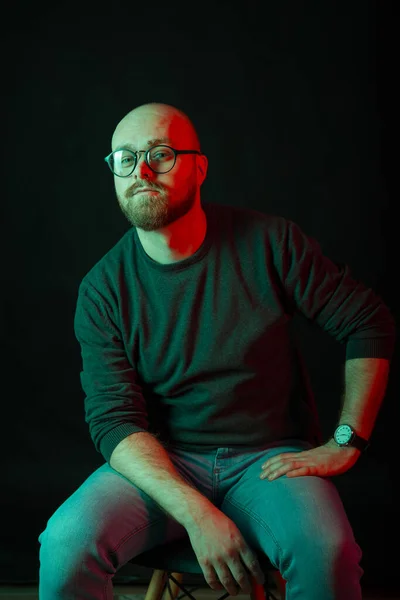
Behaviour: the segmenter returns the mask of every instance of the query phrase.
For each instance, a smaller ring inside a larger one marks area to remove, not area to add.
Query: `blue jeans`
[[[252,449],[217,448],[211,451],[191,452],[177,448],[167,449],[174,465],[185,481],[189,481],[235,523],[246,541],[254,550],[264,552],[279,570],[287,583],[287,600],[358,600],[362,598],[360,582],[363,571],[359,564],[362,554],[354,536],[337,489],[330,479],[311,476],[292,478],[282,476],[275,480],[260,479],[261,465],[270,457],[282,452],[299,451],[311,448],[309,443],[292,440]],[[106,463],[95,471],[53,514],[39,537],[40,547],[39,600],[113,600],[112,579],[116,572],[133,557],[157,545],[184,537],[187,530],[163,511],[155,501]]]

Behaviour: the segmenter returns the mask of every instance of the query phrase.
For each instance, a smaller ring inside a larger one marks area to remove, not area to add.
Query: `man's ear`
[[[207,174],[208,166],[208,158],[203,154],[198,156],[197,157],[197,165],[198,173],[199,185],[201,185],[205,179]]]

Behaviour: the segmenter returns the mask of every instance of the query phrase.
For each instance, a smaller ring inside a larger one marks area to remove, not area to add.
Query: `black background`
[[[82,277],[129,228],[117,204],[111,175],[102,158],[109,153],[112,133],[119,120],[134,107],[150,100],[171,103],[185,111],[194,121],[209,161],[209,173],[201,191],[204,201],[245,206],[290,218],[319,241],[325,254],[334,260],[348,263],[354,274],[381,295],[398,322],[398,196],[394,178],[398,162],[396,82],[398,78],[394,2],[323,2],[213,3],[110,3],[105,6],[85,4],[16,5],[2,27],[3,108],[2,328],[3,365],[1,403],[3,452],[1,510],[0,582],[37,581],[39,536],[51,514],[104,459],[95,451],[84,421],[80,350],[72,332],[77,289]],[[399,527],[398,446],[399,357],[396,346],[386,397],[374,430],[370,449],[349,472],[335,479],[363,553],[364,584],[396,589]],[[298,317],[294,319],[309,370],[325,435],[331,434],[339,407],[345,348]]]

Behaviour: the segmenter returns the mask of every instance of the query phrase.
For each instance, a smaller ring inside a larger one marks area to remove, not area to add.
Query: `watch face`
[[[337,428],[337,429],[335,433],[335,439],[338,444],[346,444],[351,440],[352,436],[352,430],[350,426],[346,425],[342,425]]]

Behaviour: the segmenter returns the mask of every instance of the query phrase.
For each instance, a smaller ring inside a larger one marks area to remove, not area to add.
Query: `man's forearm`
[[[385,395],[387,385],[390,363],[388,359],[374,358],[359,358],[355,359],[350,359],[345,362],[345,383],[342,408],[338,424],[347,423],[352,426],[361,437],[368,439],[371,434],[383,399]]]
[[[152,498],[167,513],[187,529],[191,525],[201,521],[202,516],[214,507],[210,501],[182,478],[175,468],[167,452],[160,442],[152,435],[146,432],[137,432],[122,440],[114,450],[110,458],[110,466],[131,481]]]

